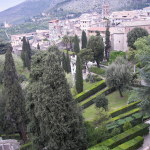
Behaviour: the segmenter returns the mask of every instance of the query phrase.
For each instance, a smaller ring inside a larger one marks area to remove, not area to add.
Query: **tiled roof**
[[[87,30],[89,31],[106,31],[106,28],[104,27],[92,27]]]

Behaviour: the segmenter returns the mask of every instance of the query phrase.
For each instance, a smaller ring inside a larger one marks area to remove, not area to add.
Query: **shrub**
[[[131,129],[132,128],[132,124],[130,122],[126,122],[123,126],[123,130],[125,131]]]
[[[103,80],[99,82],[92,87],[88,90],[84,91],[79,94],[75,96],[75,100],[78,102],[80,102],[84,100],[92,95],[106,87],[106,85],[105,80]]]
[[[111,133],[111,135],[112,137],[121,133],[121,132],[120,128],[114,128]]]
[[[95,104],[97,108],[101,108],[101,107],[105,109],[106,112],[108,109],[108,100],[105,96],[104,94],[100,94],[102,95],[98,95],[95,100]]]
[[[87,150],[111,150],[109,148],[105,146],[100,146],[102,147],[95,147]]]
[[[124,143],[113,149],[114,150],[135,150],[141,147],[143,143],[144,139],[143,137],[139,136],[137,136],[137,137],[129,141]]]
[[[109,62],[111,63],[115,61],[117,57],[125,57],[126,55],[126,53],[121,51],[111,51],[110,53],[110,57]]]
[[[110,148],[111,149],[112,149],[123,143],[124,143],[130,140],[131,139],[135,138],[137,136],[141,136],[145,135],[149,133],[149,125],[147,124],[140,124],[124,132],[109,139],[103,142],[96,145],[95,147],[104,146],[106,146]]]
[[[142,101],[139,101],[132,103],[126,106],[120,108],[110,113],[112,117],[115,117],[126,112],[131,110],[137,107],[137,105]]]
[[[94,83],[102,80],[98,75],[92,75],[88,74],[86,79],[85,80],[86,82],[90,82]],[[91,82],[91,77],[93,80]]]
[[[88,70],[91,70],[89,71],[99,75],[104,75],[105,74],[105,70],[101,68],[96,67],[92,67]]]

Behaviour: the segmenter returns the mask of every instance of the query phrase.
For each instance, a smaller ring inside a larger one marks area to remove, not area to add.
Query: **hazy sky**
[[[0,11],[2,11],[6,9],[16,5],[26,0],[0,0]]]

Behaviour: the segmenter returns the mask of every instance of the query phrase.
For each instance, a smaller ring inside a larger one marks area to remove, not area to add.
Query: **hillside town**
[[[72,36],[76,35],[80,38],[83,30],[87,33],[88,38],[93,35],[96,35],[97,31],[101,33],[100,34],[105,40],[105,34],[107,26],[109,26],[111,43],[111,48],[112,50],[121,51],[128,51],[127,39],[127,35],[129,31],[136,27],[140,27],[146,29],[150,34],[150,7],[143,8],[142,10],[122,11],[110,12],[110,8],[109,4],[104,4],[102,10],[102,14],[99,14],[95,12],[93,13],[87,13],[83,14],[78,18],[62,20],[52,20],[48,22],[49,26],[49,30],[36,30],[36,32],[17,35],[12,35],[11,38],[11,42],[15,53],[20,53],[20,52],[22,48],[21,46],[22,44],[21,40],[24,35],[30,42],[31,46],[35,49],[36,49],[38,44],[40,45],[41,49],[45,50],[46,49],[51,45],[55,44],[61,46],[61,43],[62,39],[65,35]]]

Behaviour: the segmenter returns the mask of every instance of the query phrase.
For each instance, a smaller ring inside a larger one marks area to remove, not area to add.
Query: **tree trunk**
[[[27,141],[27,136],[25,126],[22,122],[19,126],[18,124],[18,128],[20,136],[24,143]]]
[[[124,97],[123,96],[122,92],[120,88],[118,88],[120,95],[120,97]]]
[[[96,59],[97,67],[100,68],[99,60],[98,62]]]

